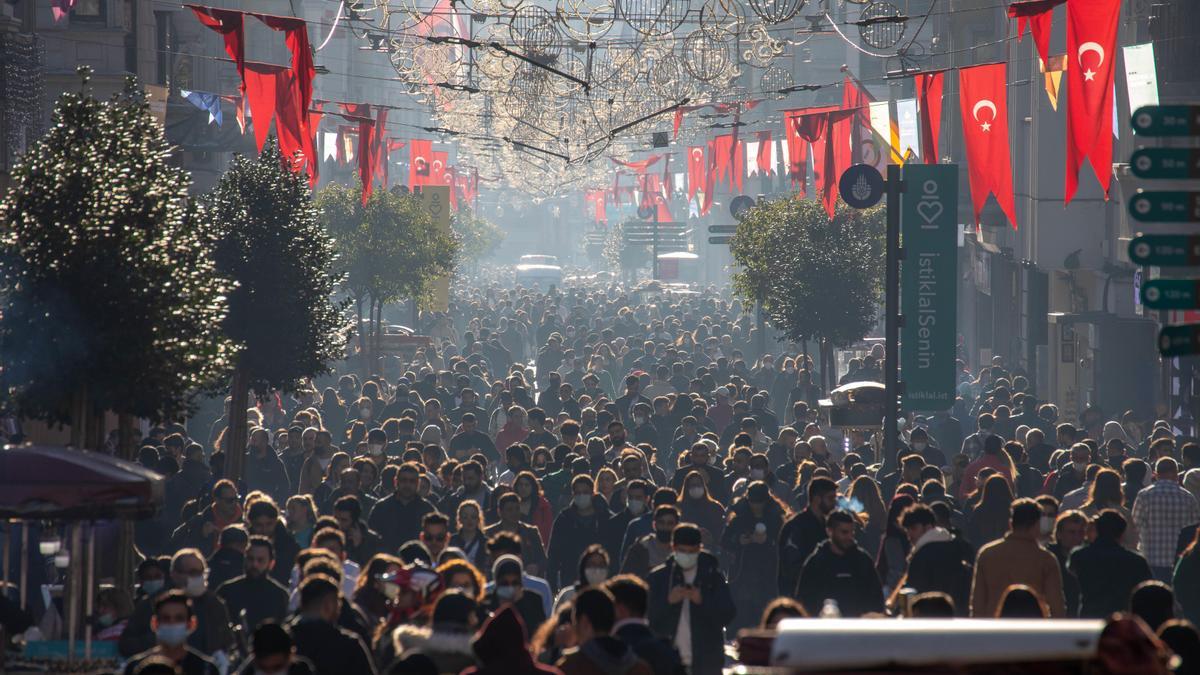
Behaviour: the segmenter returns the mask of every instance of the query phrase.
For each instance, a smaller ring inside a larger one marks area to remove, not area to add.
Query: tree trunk
[[[237,482],[242,477],[247,443],[247,417],[249,386],[249,381],[243,366],[239,365],[233,376],[228,430],[225,446],[225,477]]]
[[[78,450],[85,449],[87,438],[87,427],[90,408],[88,404],[87,384],[80,383],[72,395],[70,432],[69,441],[70,445]]]
[[[359,355],[362,362],[361,368],[363,373],[367,373],[370,361],[368,351],[368,330],[363,327],[363,296],[359,295],[355,299],[356,308],[358,321],[356,325],[356,331],[358,338],[360,351]]]
[[[373,373],[383,371],[380,363],[382,325],[382,312],[384,303],[382,299],[377,299],[374,303],[375,307],[374,312],[373,344],[372,349],[373,360],[370,371]]]
[[[118,523],[119,531],[118,545],[115,553],[116,559],[115,581],[118,589],[133,597],[133,584],[136,564],[135,555],[134,526],[132,521],[124,520]],[[133,461],[135,454],[133,433],[134,425],[134,417],[126,413],[118,414],[118,442],[116,453],[117,458]]]

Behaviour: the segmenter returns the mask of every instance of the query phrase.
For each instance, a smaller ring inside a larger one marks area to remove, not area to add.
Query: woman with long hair
[[[862,524],[857,537],[859,546],[870,555],[873,551],[877,551],[886,528],[887,518],[887,509],[884,505],[878,484],[868,476],[864,474],[855,479],[851,484],[849,495],[850,501],[858,503],[858,510]]]
[[[692,470],[687,473],[677,503],[681,516],[681,521],[694,523],[705,532],[707,541],[719,543],[723,534],[725,519],[725,508],[710,496],[707,484],[698,470]]]
[[[553,523],[553,512],[550,504],[543,495],[540,483],[532,471],[521,471],[516,477],[513,484],[513,489],[521,499],[520,512],[522,521],[536,526],[542,539],[543,546],[548,546],[550,534]]]
[[[473,499],[467,499],[459,504],[455,516],[455,522],[458,528],[450,538],[448,545],[461,550],[468,561],[477,567],[485,568],[488,562],[488,555],[486,547],[486,538],[483,533],[483,520],[482,511],[478,503]]]
[[[752,625],[767,604],[778,595],[778,534],[789,515],[787,507],[772,495],[765,481],[752,481],[743,496],[734,501],[729,511],[729,517],[721,541],[721,549],[732,556],[729,579],[740,619],[729,630]]]
[[[1118,511],[1126,519],[1127,527],[1121,539],[1121,544],[1132,550],[1137,550],[1138,542],[1138,532],[1132,515],[1124,505],[1124,495],[1120,476],[1115,470],[1106,468],[1099,471],[1093,480],[1089,493],[1088,501],[1080,508],[1090,519],[1095,519],[1103,510],[1110,509]]]
[[[389,579],[389,575],[400,572],[404,567],[403,563],[398,557],[381,553],[372,557],[360,571],[355,588],[353,602],[365,615],[372,630],[387,619],[391,604],[399,595],[401,590],[400,585]]]
[[[612,508],[616,484],[618,481],[616,473],[612,468],[606,466],[598,471],[596,475],[595,487],[596,493],[604,497],[606,503]]]
[[[1011,492],[1017,477],[1017,470],[1012,458],[1004,448],[1004,441],[999,435],[990,435],[984,440],[982,455],[965,469],[959,489],[956,496],[961,499],[976,489],[980,471],[989,468],[1000,472],[1009,483]]]
[[[608,577],[611,560],[607,551],[601,544],[590,544],[580,556],[577,581],[561,590],[553,602],[555,608],[571,603],[576,595],[584,589],[601,587]]]
[[[1003,475],[996,474],[987,478],[983,485],[982,496],[978,505],[968,518],[968,539],[976,546],[981,548],[988,543],[1003,537],[1008,530],[1011,513],[1013,494],[1010,485]]]
[[[900,519],[904,510],[916,503],[916,499],[912,495],[900,493],[894,496],[888,508],[885,527],[876,558],[876,570],[883,585],[885,597],[891,593],[907,571],[908,555],[911,549],[907,534],[901,525]]]

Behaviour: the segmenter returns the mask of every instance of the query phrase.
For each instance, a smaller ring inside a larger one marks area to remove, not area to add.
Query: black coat
[[[638,623],[627,623],[619,627],[613,636],[630,646],[638,657],[646,661],[656,675],[685,675],[685,670],[680,656],[672,641],[656,634],[647,625]]]
[[[291,573],[300,552],[300,547],[295,538],[287,529],[281,520],[276,523],[275,531],[272,539],[275,549],[275,563],[268,575],[285,587],[290,586]]]
[[[811,616],[818,616],[826,599],[835,599],[843,617],[859,617],[869,612],[884,612],[884,600],[881,582],[874,568],[874,563],[868,555],[856,546],[841,555],[834,552],[831,543],[827,541],[819,545],[803,566],[797,586],[797,597]]]
[[[911,556],[908,564],[906,585],[921,593],[936,591],[946,593],[953,599],[957,616],[968,616],[971,586],[973,575],[973,565],[970,548],[957,540],[933,541],[922,544]]]
[[[288,612],[289,597],[288,588],[268,576],[251,579],[243,575],[225,583],[218,588],[216,594],[225,602],[231,620],[236,624],[242,621],[241,613],[245,611],[245,623],[250,632],[265,620],[270,619],[277,623],[282,623]]]
[[[803,564],[821,542],[825,541],[828,537],[824,524],[819,517],[806,508],[786,521],[779,533],[777,547],[779,559],[778,564],[778,572],[779,594],[790,596],[794,595],[799,574]]]
[[[1048,550],[1054,553],[1060,564],[1060,571],[1062,578],[1066,612],[1066,616],[1071,618],[1079,616],[1080,602],[1080,588],[1078,579],[1067,565],[1071,551],[1064,551],[1062,545],[1058,543],[1052,543],[1047,546]]]
[[[736,608],[728,585],[715,556],[702,551],[699,558],[694,584],[701,592],[701,606],[692,608],[690,612],[692,655],[692,675],[711,675],[721,672],[724,664],[724,629],[734,620]],[[671,605],[668,599],[671,588],[684,584],[683,572],[672,557],[652,571],[649,580],[648,617],[651,629],[660,636],[673,640],[678,629],[683,603]]]
[[[208,573],[207,582],[211,588],[215,590],[228,581],[244,574],[244,566],[245,557],[243,553],[234,548],[220,548],[208,557]]]
[[[369,527],[380,535],[385,553],[395,554],[403,544],[418,537],[423,516],[436,510],[432,503],[419,496],[415,497],[407,503],[403,503],[393,495],[379,501],[371,510],[367,523]]]
[[[598,496],[593,498],[593,514],[589,517],[583,517],[574,505],[567,507],[555,518],[547,553],[548,565],[546,578],[553,589],[560,589],[577,582],[579,562],[582,553],[590,544],[603,542],[604,528],[608,520],[607,506],[603,498]]]
[[[268,446],[262,456],[259,456],[253,448],[249,449],[245,458],[245,468],[244,479],[247,490],[260,490],[268,494],[279,504],[283,504],[292,493],[290,480],[286,468],[273,448]]]
[[[374,675],[376,670],[366,646],[360,638],[353,633],[321,620],[298,618],[288,624],[287,628],[296,646],[297,653],[313,663],[317,675],[339,675],[343,673],[357,673]]]
[[[1074,573],[1079,582],[1080,592],[1080,618],[1106,618],[1114,612],[1123,611],[1128,608],[1131,593],[1136,585],[1152,578],[1152,572],[1145,558],[1137,553],[1126,549],[1117,542],[1098,538],[1092,543],[1081,547],[1072,552],[1068,561],[1068,569]]]

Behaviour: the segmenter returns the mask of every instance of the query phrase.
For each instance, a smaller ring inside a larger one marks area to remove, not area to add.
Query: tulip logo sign
[[[905,186],[901,216],[901,236],[905,254],[901,272],[901,311],[903,322],[900,338],[900,378],[903,383],[903,409],[920,411],[945,410],[953,404],[956,390],[955,371],[957,335],[956,323],[957,231],[958,171],[955,165],[908,164],[902,169]]]

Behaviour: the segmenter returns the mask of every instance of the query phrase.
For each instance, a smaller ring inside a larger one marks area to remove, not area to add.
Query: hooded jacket
[[[969,557],[970,549],[958,542],[950,532],[940,527],[935,527],[926,532],[916,543],[910,555],[906,585],[921,593],[936,591],[947,593],[953,599],[957,616],[966,616],[969,605],[973,566]]]
[[[689,611],[692,652],[692,674],[699,675],[721,672],[724,662],[724,630],[733,620],[736,614],[736,607],[717,558],[712,554],[702,551],[699,556],[694,584],[701,591],[702,605]],[[682,613],[682,603],[672,604],[668,600],[671,587],[684,585],[684,573],[671,556],[666,563],[655,568],[649,576],[648,618],[651,629],[657,634],[671,639],[675,637]]]
[[[799,578],[797,590],[798,598],[810,615],[815,616],[820,612],[826,599],[832,599],[836,601],[843,616],[853,618],[871,612],[883,612],[884,600],[881,583],[870,557],[856,546],[841,554],[834,553],[832,542],[827,541],[821,543],[805,563]]]
[[[392,635],[393,645],[396,661],[405,658],[412,654],[420,653],[430,658],[437,667],[439,673],[456,675],[463,670],[474,666],[476,662],[471,643],[473,635],[468,632],[403,624],[396,628]]]
[[[566,650],[557,665],[565,675],[653,675],[653,671],[645,661],[639,658],[630,646],[618,639],[610,636],[597,636],[578,647]]]
[[[464,669],[460,675],[562,675],[562,671],[557,668],[536,663],[526,646],[527,634],[526,629],[515,610],[510,606],[505,606],[487,621],[472,641],[471,645],[478,665]]]

